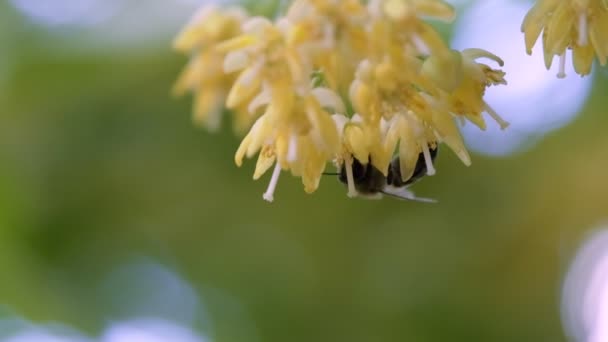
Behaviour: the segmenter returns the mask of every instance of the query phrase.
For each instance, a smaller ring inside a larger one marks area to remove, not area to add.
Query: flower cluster
[[[608,57],[608,0],[538,0],[525,17],[521,28],[525,35],[525,42],[527,53],[531,55],[531,51],[542,32],[542,37],[545,65],[549,69],[555,56],[559,56],[559,68],[558,77],[565,78],[566,50],[572,49],[573,63],[575,71],[582,76],[590,74],[593,61],[596,56],[601,65],[605,65]]]
[[[436,30],[421,18],[430,18],[450,22],[455,16],[453,8],[442,0],[294,0],[282,17],[272,20],[262,17],[249,17],[240,9],[204,8],[181,33],[175,43],[177,49],[191,53],[192,58],[176,85],[177,92],[192,91],[195,96],[195,116],[211,128],[217,127],[223,107],[231,111],[239,129],[249,129],[235,155],[236,164],[240,166],[245,158],[257,157],[254,180],[273,167],[270,184],[263,197],[271,202],[281,171],[287,171],[301,178],[306,192],[315,192],[328,162],[333,161],[339,169],[350,170],[355,159],[364,165],[369,163],[386,175],[393,155],[399,155],[402,179],[412,176],[419,155],[424,155],[428,174],[435,172],[429,150],[444,142],[467,166],[471,163],[457,124],[468,121],[485,130],[485,112],[504,129],[508,124],[497,115],[483,99],[487,87],[506,83],[503,72],[477,60],[485,58],[502,66],[503,60],[482,49],[452,50],[446,45]],[[349,184],[349,196],[357,195],[353,185]]]

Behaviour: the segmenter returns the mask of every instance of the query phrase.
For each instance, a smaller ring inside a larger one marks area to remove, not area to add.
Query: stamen
[[[226,55],[223,61],[223,69],[225,73],[230,73],[241,70],[247,67],[249,63],[249,55],[245,51],[241,50],[237,50],[229,53]]]
[[[430,153],[427,142],[424,139],[421,143],[426,166],[427,170],[427,175],[431,176],[435,174],[436,173]]]
[[[242,80],[242,85],[245,86],[251,85],[258,77],[259,79],[259,74],[265,63],[265,59],[261,57],[260,56],[254,63],[251,68],[246,69],[243,73],[243,75],[238,77]],[[263,88],[264,88],[268,87],[264,83]]]
[[[221,101],[219,104],[214,106],[215,107],[206,114],[208,114],[207,121],[208,129],[213,132],[218,131],[221,125],[222,116],[222,112]],[[197,119],[199,118],[194,118]]]
[[[332,90],[328,88],[320,87],[312,89],[311,93],[319,103],[322,107],[331,109],[337,113],[341,114],[346,113],[346,111],[344,103],[338,94]]]
[[[352,166],[352,157],[345,159],[346,167],[345,167],[347,179],[348,192],[347,195],[348,197],[352,198],[357,196],[357,192],[354,185],[354,180]]]
[[[281,167],[279,162],[277,160],[270,182],[266,191],[263,195],[263,199],[269,202],[273,202],[274,198],[273,195],[277,185],[281,170]]]
[[[421,37],[416,34],[412,34],[411,38],[412,42],[420,54],[425,55],[430,55],[431,51],[427,44],[421,39]]]
[[[264,88],[249,104],[247,109],[250,114],[254,114],[259,108],[266,105],[270,103],[271,99],[271,95],[269,90],[265,88]]]
[[[367,7],[368,11],[371,15],[373,18],[377,18],[381,16],[382,16],[382,8],[381,10],[382,1],[380,0],[370,0]]]
[[[510,124],[510,123],[505,120],[491,107],[485,102],[484,103],[485,110],[500,126],[501,130],[503,130],[507,128]]]
[[[288,146],[287,159],[288,162],[292,162],[296,161],[297,157],[297,138],[295,134],[292,134],[290,137]]]
[[[321,46],[326,49],[331,49],[335,47],[336,45],[335,39],[336,35],[334,26],[330,24],[326,24],[324,27],[323,34],[323,38]]]
[[[468,48],[470,49],[465,49],[461,52],[463,56],[468,58],[474,60],[481,58],[486,58],[491,60],[495,62],[500,66],[504,66],[504,62],[500,57],[485,50],[477,48]]]
[[[559,66],[559,70],[557,76],[557,77],[561,79],[566,77],[565,71],[566,59],[566,53],[564,50],[564,52],[561,56],[560,54]]]
[[[254,17],[250,18],[244,22],[241,26],[243,31],[250,34],[263,34],[263,30],[267,29],[273,25],[271,20],[267,18],[259,16]]]
[[[457,116],[457,118],[459,122],[459,124],[463,127],[465,126],[467,122],[464,116]]]
[[[586,46],[588,43],[588,29],[587,27],[588,23],[586,14],[583,12],[584,13],[580,13],[579,17],[578,30],[578,45],[581,46]]]

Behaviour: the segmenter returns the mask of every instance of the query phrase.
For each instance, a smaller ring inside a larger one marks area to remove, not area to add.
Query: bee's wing
[[[421,197],[416,197],[414,193],[410,190],[404,187],[386,186],[382,191],[384,194],[392,196],[400,199],[420,202],[427,203],[437,203],[438,201],[434,199]]]

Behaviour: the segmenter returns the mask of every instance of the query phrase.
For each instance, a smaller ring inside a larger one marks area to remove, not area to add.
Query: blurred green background
[[[529,149],[499,159],[473,154],[473,166],[466,168],[446,149],[437,160],[438,174],[416,185],[418,195],[440,199],[438,206],[393,200],[371,201],[347,199],[344,187],[332,177],[324,178],[316,194],[305,195],[298,179],[283,175],[272,205],[260,199],[269,178],[252,182],[253,160],[240,169],[234,167],[233,154],[239,144],[226,121],[220,134],[210,134],[191,123],[191,100],[170,98],[169,89],[186,60],[170,50],[170,40],[190,14],[184,9],[160,31],[136,35],[129,25],[86,27],[40,25],[7,2],[0,2],[0,310],[0,319],[18,318],[35,324],[62,323],[92,337],[102,333],[110,321],[155,314],[187,326],[216,341],[565,341],[560,314],[561,281],[584,233],[608,217],[606,90],[608,86],[605,70],[594,77],[592,94],[576,121],[548,135]],[[161,278],[146,278],[141,264],[165,270],[189,289],[169,291]],[[133,22],[149,20],[137,15],[137,4],[121,15],[133,15]],[[151,305],[166,293],[166,301]],[[104,27],[113,29],[111,34],[102,34]]]

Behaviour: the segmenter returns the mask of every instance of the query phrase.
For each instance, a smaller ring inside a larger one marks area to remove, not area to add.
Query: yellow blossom
[[[219,128],[227,92],[234,80],[233,76],[225,74],[221,69],[226,55],[217,51],[213,48],[217,43],[235,36],[239,34],[241,24],[246,18],[245,12],[238,8],[234,8],[222,10],[213,6],[205,6],[197,13],[174,41],[174,49],[191,55],[190,61],[181,74],[174,87],[173,92],[177,95],[182,95],[187,92],[192,92],[194,96],[194,120],[212,130]],[[247,120],[247,116],[242,115],[242,110],[236,110],[235,128],[241,131],[243,126],[248,126],[251,120]]]
[[[361,116],[366,127],[371,127],[366,133],[368,137],[378,136],[369,148],[372,163],[377,169],[386,174],[392,155],[398,141],[401,141],[398,153],[403,153],[403,160],[411,160],[414,156],[411,151],[415,152],[415,158],[420,153],[442,141],[449,141],[449,145],[465,164],[470,164],[470,159],[462,141],[451,114],[438,98],[433,97],[432,93],[439,97],[439,89],[433,89],[432,82],[425,78],[423,74],[416,71],[421,69],[416,65],[404,65],[405,69],[414,69],[411,74],[397,72],[404,68],[393,68],[393,63],[385,62],[374,64],[368,61],[363,61],[358,70],[357,77],[351,88],[350,96],[356,109]],[[386,136],[382,136],[381,131],[382,119],[390,124]],[[402,176],[409,176],[411,170],[402,170]],[[430,162],[427,168],[432,175],[434,169]],[[482,93],[476,93],[481,99]]]
[[[291,108],[291,120],[282,121],[276,121],[276,112],[268,110],[256,121],[249,133],[243,140],[236,153],[235,158],[236,165],[241,166],[244,157],[250,158],[259,152],[258,161],[254,175],[254,179],[258,179],[262,175],[275,163],[275,168],[268,189],[264,195],[264,199],[272,201],[279,175],[281,170],[291,170],[292,174],[301,177],[306,191],[310,193],[316,190],[327,162],[336,154],[339,143],[338,133],[330,115],[324,108],[342,109],[343,105],[336,94],[325,88],[315,88],[310,91],[309,95],[295,99],[296,103]]]
[[[548,70],[555,56],[559,56],[559,68],[558,77],[565,77],[566,50],[571,49],[573,53],[573,64],[576,72],[582,76],[590,73],[594,56],[598,59],[601,65],[605,65],[608,57],[608,1],[604,0],[538,0],[525,17],[521,28],[525,36],[526,52],[532,54],[532,49],[542,32],[543,49],[545,64]]]
[[[401,49],[404,47],[412,49],[415,53],[423,55],[440,54],[447,52],[447,46],[435,29],[421,19],[422,17],[438,19],[443,21],[450,22],[454,19],[455,15],[453,8],[445,2],[440,0],[371,0],[368,5],[372,19],[371,28],[374,38],[371,42],[376,45],[375,51],[384,53],[395,48]]]
[[[228,108],[246,101],[251,95],[255,95],[248,105],[248,110],[252,114],[260,110],[264,112],[241,143],[235,157],[237,165],[241,164],[244,156],[250,157],[262,150],[259,156],[254,178],[258,178],[275,162],[275,167],[268,190],[263,198],[271,202],[281,169],[291,170],[292,174],[302,177],[306,192],[313,192],[317,187],[326,163],[335,152],[338,143],[337,134],[331,118],[322,105],[340,109],[344,107],[338,95],[325,88],[311,88],[310,75],[313,71],[309,61],[303,53],[313,37],[294,37],[298,28],[286,21],[275,24],[264,18],[253,18],[244,24],[244,33],[217,46],[219,50],[228,52],[223,69],[228,72],[239,71],[240,75],[230,91],[227,104]]]
[[[235,154],[235,163],[240,166],[245,158],[258,157],[253,179],[257,179],[273,168],[264,198],[272,202],[280,174],[284,171],[301,178],[306,192],[314,192],[318,187],[327,163],[332,161],[346,173],[349,197],[358,195],[353,179],[353,165],[371,165],[386,177],[394,155],[399,157],[400,174],[404,182],[412,175],[417,164],[423,157],[428,175],[434,174],[433,158],[438,144],[445,143],[467,166],[471,162],[455,120],[469,120],[484,129],[483,112],[487,112],[503,126],[507,125],[483,100],[487,86],[506,83],[503,72],[476,61],[479,57],[487,57],[502,66],[502,60],[486,51],[472,48],[461,52],[450,50],[437,31],[422,18],[433,18],[450,22],[455,16],[454,9],[442,0],[294,0],[284,15],[272,20],[262,17],[249,17],[215,9],[202,20],[188,26],[176,41],[176,48],[195,54],[176,88],[193,90],[200,97],[195,100],[196,111],[209,122],[210,112],[220,104],[236,113],[234,122],[243,128],[250,128]]]
[[[317,69],[322,71],[328,85],[333,89],[343,92],[352,80],[354,71],[358,63],[367,53],[369,42],[365,29],[365,24],[368,20],[368,14],[364,5],[358,0],[329,1],[325,0],[295,0],[287,12],[286,18],[293,26],[293,38],[309,39],[305,47],[311,53],[309,57]]]
[[[355,158],[366,165],[369,161],[370,149],[369,149],[371,141],[370,136],[365,134],[366,129],[363,126],[363,119],[358,115],[354,115],[351,119],[342,114],[335,114],[331,116],[337,128],[341,145],[340,149],[336,155],[334,162],[339,169],[345,163],[348,182],[348,197],[354,197],[358,195],[353,181],[352,166],[354,157]]]
[[[509,123],[502,119],[483,99],[487,87],[500,84],[506,85],[505,72],[497,69],[493,69],[487,65],[476,61],[479,58],[487,58],[495,62],[501,67],[505,64],[498,56],[481,49],[466,49],[461,52],[453,51],[449,59],[438,60],[432,57],[424,61],[423,73],[433,80],[437,86],[443,90],[441,97],[446,99],[449,112],[455,115],[466,118],[483,130],[487,127],[481,113],[486,112],[500,125],[501,129],[508,127]],[[441,74],[448,76],[441,78]],[[444,70],[451,70],[451,73]]]

